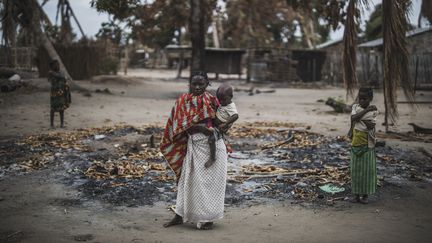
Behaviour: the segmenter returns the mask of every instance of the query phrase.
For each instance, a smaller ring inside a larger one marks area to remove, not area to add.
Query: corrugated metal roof
[[[321,49],[335,45],[341,42],[342,42],[342,40],[344,39],[340,38],[339,39],[328,41],[319,45],[316,46],[315,49]]]
[[[361,48],[368,48],[380,46],[383,44],[383,38],[379,38],[371,41],[365,42],[359,45],[358,47]],[[432,26],[431,26],[424,28],[420,28],[409,31],[406,33],[406,37],[411,37],[427,32],[432,31]]]
[[[365,42],[357,46],[360,48],[364,48],[373,47],[381,46],[383,44],[383,40],[381,37],[380,39],[376,39],[371,41]]]
[[[205,50],[216,51],[222,51],[220,52],[227,51],[231,51],[246,52],[246,50],[245,49],[237,48],[222,48],[206,47]],[[169,49],[174,49],[191,50],[192,48],[191,46],[185,45],[168,45],[164,48]]]

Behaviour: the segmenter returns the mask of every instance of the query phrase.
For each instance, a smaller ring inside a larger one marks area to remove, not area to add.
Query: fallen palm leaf
[[[273,173],[271,174],[286,172],[287,170],[282,168],[278,168],[274,166],[264,166],[253,165],[249,166],[244,166],[243,168],[244,172],[243,173],[247,175],[252,174],[269,173]]]
[[[285,141],[274,144],[268,145],[264,145],[262,148],[262,150],[269,149],[281,146],[282,145],[292,142],[294,140],[294,136],[292,135],[292,131],[289,131],[288,137],[289,138],[285,140]]]
[[[124,161],[120,162],[110,162],[106,163],[96,162],[86,170],[84,174],[89,178],[102,179],[117,178],[115,177],[122,178],[140,178],[144,177],[145,173],[145,169],[143,165],[132,163],[128,161]]]
[[[127,184],[125,183],[120,183],[112,182],[110,185],[110,187],[117,187],[124,186]]]
[[[153,179],[159,181],[163,182],[174,181],[175,179],[175,177],[173,176],[168,176],[167,174],[163,174],[158,176],[153,177]]]

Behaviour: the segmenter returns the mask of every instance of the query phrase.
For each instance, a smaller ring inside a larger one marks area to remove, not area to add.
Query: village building
[[[415,88],[418,89],[429,86],[432,82],[430,78],[432,71],[432,27],[431,26],[424,28],[420,28],[409,31],[406,33],[407,39],[407,48],[409,56],[409,66],[410,80]],[[358,45],[358,50],[357,58],[358,66],[357,71],[359,76],[359,80],[375,84],[379,84],[383,76],[382,66],[383,48],[383,39],[380,38],[375,40],[369,41]]]
[[[341,37],[340,39],[332,40],[321,44],[316,46],[316,49],[323,51],[326,53],[325,63],[324,61],[322,72],[322,79],[332,84],[339,84],[343,82],[343,71],[341,67],[343,66],[342,54],[343,52],[343,41]]]
[[[429,78],[432,73],[432,27],[413,29],[407,32],[408,48],[410,64],[409,68],[411,81],[416,88],[420,88],[432,84]],[[379,38],[374,40],[362,43],[358,45],[357,58],[357,73],[359,82],[376,86],[380,86],[383,75],[382,70],[383,39]],[[322,72],[323,79],[333,84],[339,84],[343,83],[343,53],[343,40],[339,39],[330,41],[317,46],[315,48],[326,52],[326,58]]]

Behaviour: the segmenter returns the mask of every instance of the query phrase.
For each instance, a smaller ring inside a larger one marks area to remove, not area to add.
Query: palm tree
[[[411,3],[409,0],[383,0],[383,41],[384,53],[383,57],[384,79],[383,85],[384,89],[385,117],[386,130],[388,130],[388,119],[395,123],[398,115],[397,108],[397,90],[399,86],[401,86],[408,100],[414,100],[414,93],[409,79],[408,70],[408,56],[406,34],[408,27],[408,17],[407,17]]]
[[[410,0],[383,0],[383,45],[384,49],[383,62],[384,76],[383,80],[385,111],[385,118],[386,130],[388,131],[389,118],[393,123],[397,118],[397,90],[399,86],[402,87],[406,97],[410,101],[414,99],[412,86],[411,86],[408,74],[408,57],[406,36],[405,35],[408,28],[408,24],[407,17],[411,2]],[[369,0],[350,0],[347,11],[344,34],[344,81],[348,94],[352,95],[354,89],[358,84],[355,70],[356,64],[356,44],[357,30],[356,21],[358,20],[360,11],[360,5],[367,6]]]
[[[363,4],[367,4],[367,1],[363,0],[350,0],[348,6],[346,16],[344,33],[343,40],[344,44],[343,61],[344,65],[343,74],[343,78],[345,86],[347,90],[347,94],[352,96],[355,88],[358,84],[356,72],[356,47],[357,33],[358,31],[356,23],[359,17],[357,13],[359,12],[358,7],[359,9],[361,2],[358,1],[363,1]]]
[[[381,38],[383,33],[383,15],[382,4],[377,4],[374,10],[370,16],[368,21],[366,22],[365,37],[368,41],[376,39]]]

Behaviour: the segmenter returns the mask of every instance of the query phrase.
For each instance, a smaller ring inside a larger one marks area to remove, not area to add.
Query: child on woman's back
[[[213,122],[216,128],[210,129],[213,133],[213,135],[210,135],[208,140],[210,147],[210,159],[205,165],[206,168],[210,167],[215,161],[216,155],[216,147],[215,142],[223,136],[238,118],[238,114],[235,103],[232,101],[233,95],[233,89],[230,85],[226,84],[219,85],[216,95],[220,103],[220,105],[216,112],[216,116]]]

